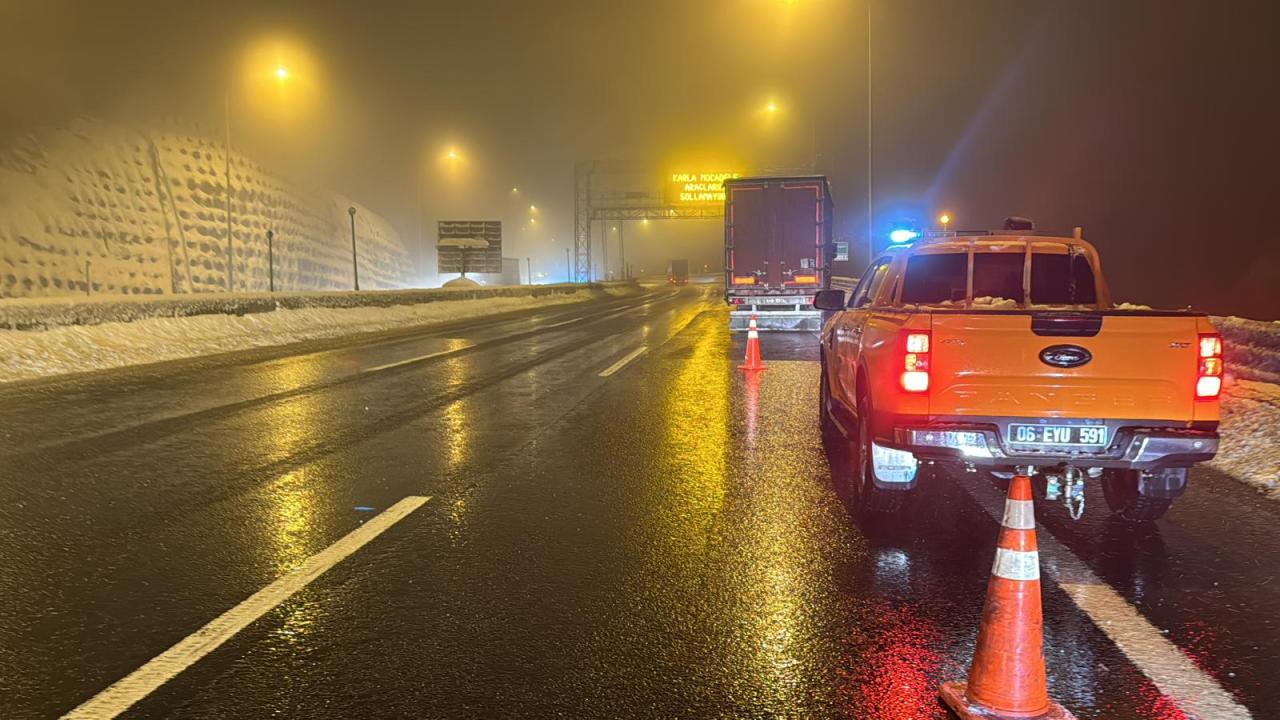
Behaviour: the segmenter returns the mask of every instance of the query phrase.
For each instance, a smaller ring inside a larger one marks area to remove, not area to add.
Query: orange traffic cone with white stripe
[[[754,314],[750,317],[745,360],[743,364],[739,366],[739,370],[756,371],[766,369],[761,360],[758,329],[757,324],[756,317]]]
[[[975,651],[967,681],[946,682],[941,686],[940,695],[948,707],[962,720],[1075,720],[1072,714],[1048,698],[1043,643],[1043,625],[1035,521],[1030,479],[1020,474],[1014,477],[1010,485]]]

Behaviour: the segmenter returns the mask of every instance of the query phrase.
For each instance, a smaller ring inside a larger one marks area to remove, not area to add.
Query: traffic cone
[[[761,360],[759,341],[758,329],[755,315],[752,315],[749,322],[748,335],[745,360],[743,364],[739,366],[740,370],[756,371],[766,369]]]
[[[1023,475],[1016,475],[1010,484],[997,548],[982,615],[976,649],[967,680],[942,683],[940,694],[946,705],[962,720],[1075,720],[1072,714],[1048,698],[1043,643],[1043,628],[1039,567],[1030,479]]]

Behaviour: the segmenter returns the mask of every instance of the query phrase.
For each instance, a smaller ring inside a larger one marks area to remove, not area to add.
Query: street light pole
[[[357,254],[356,235],[355,218],[357,211],[355,207],[351,205],[348,209],[351,225],[351,231],[352,253],[353,271],[354,289],[358,292],[360,288],[359,286]]]
[[[867,68],[866,72],[867,88],[867,125],[866,144],[867,166],[866,180],[867,186],[867,229],[868,265],[874,260],[873,219],[873,188],[872,125],[873,121],[872,104],[872,29],[871,0],[866,0],[867,18],[867,29],[866,33],[867,49]]]
[[[231,166],[231,135],[230,112],[230,93],[226,92],[224,96],[225,161],[226,207],[226,218],[227,248],[226,252],[227,260],[227,291],[231,293],[234,289],[234,267],[232,229],[232,189]]]
[[[269,229],[266,233],[268,248],[269,276],[269,292],[275,292],[274,281],[273,239],[275,233]]]
[[[571,280],[572,275],[570,257],[570,249],[566,247],[565,251],[566,259],[566,282],[573,282],[572,278]]]
[[[619,253],[623,280],[629,280],[629,269],[626,263],[625,254],[625,238],[624,234],[625,226],[625,220],[620,220],[618,225],[619,245]]]
[[[526,257],[527,273],[528,284],[531,285],[533,284],[532,280],[531,257]]]

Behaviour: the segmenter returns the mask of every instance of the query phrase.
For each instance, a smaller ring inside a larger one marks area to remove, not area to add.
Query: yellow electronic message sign
[[[740,177],[740,172],[680,173],[669,174],[666,192],[667,204],[692,206],[697,205],[722,205],[725,200],[724,180]]]

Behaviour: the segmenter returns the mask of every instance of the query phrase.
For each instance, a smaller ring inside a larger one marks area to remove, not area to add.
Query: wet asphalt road
[[[851,516],[836,478],[849,470],[843,449],[823,446],[816,427],[817,366],[813,335],[765,334],[766,371],[752,382],[734,370],[742,351],[713,292],[690,288],[478,320],[439,328],[0,388],[0,718],[45,718],[69,711],[406,496],[430,496],[427,503],[123,714],[130,718],[793,717],[944,718],[935,687],[966,672],[993,552],[997,525],[975,499],[978,475],[932,477],[905,520],[867,521]],[[1280,511],[1231,479],[1198,469],[1189,492],[1160,524],[1135,528],[1110,522],[1095,490],[1084,522],[1072,523],[1057,506],[1040,506],[1042,525],[1257,718],[1280,717],[1278,634]],[[1046,567],[1044,600],[1051,694],[1082,718],[1178,718],[1184,716],[1064,593]],[[643,345],[648,350],[605,378],[599,374]]]

